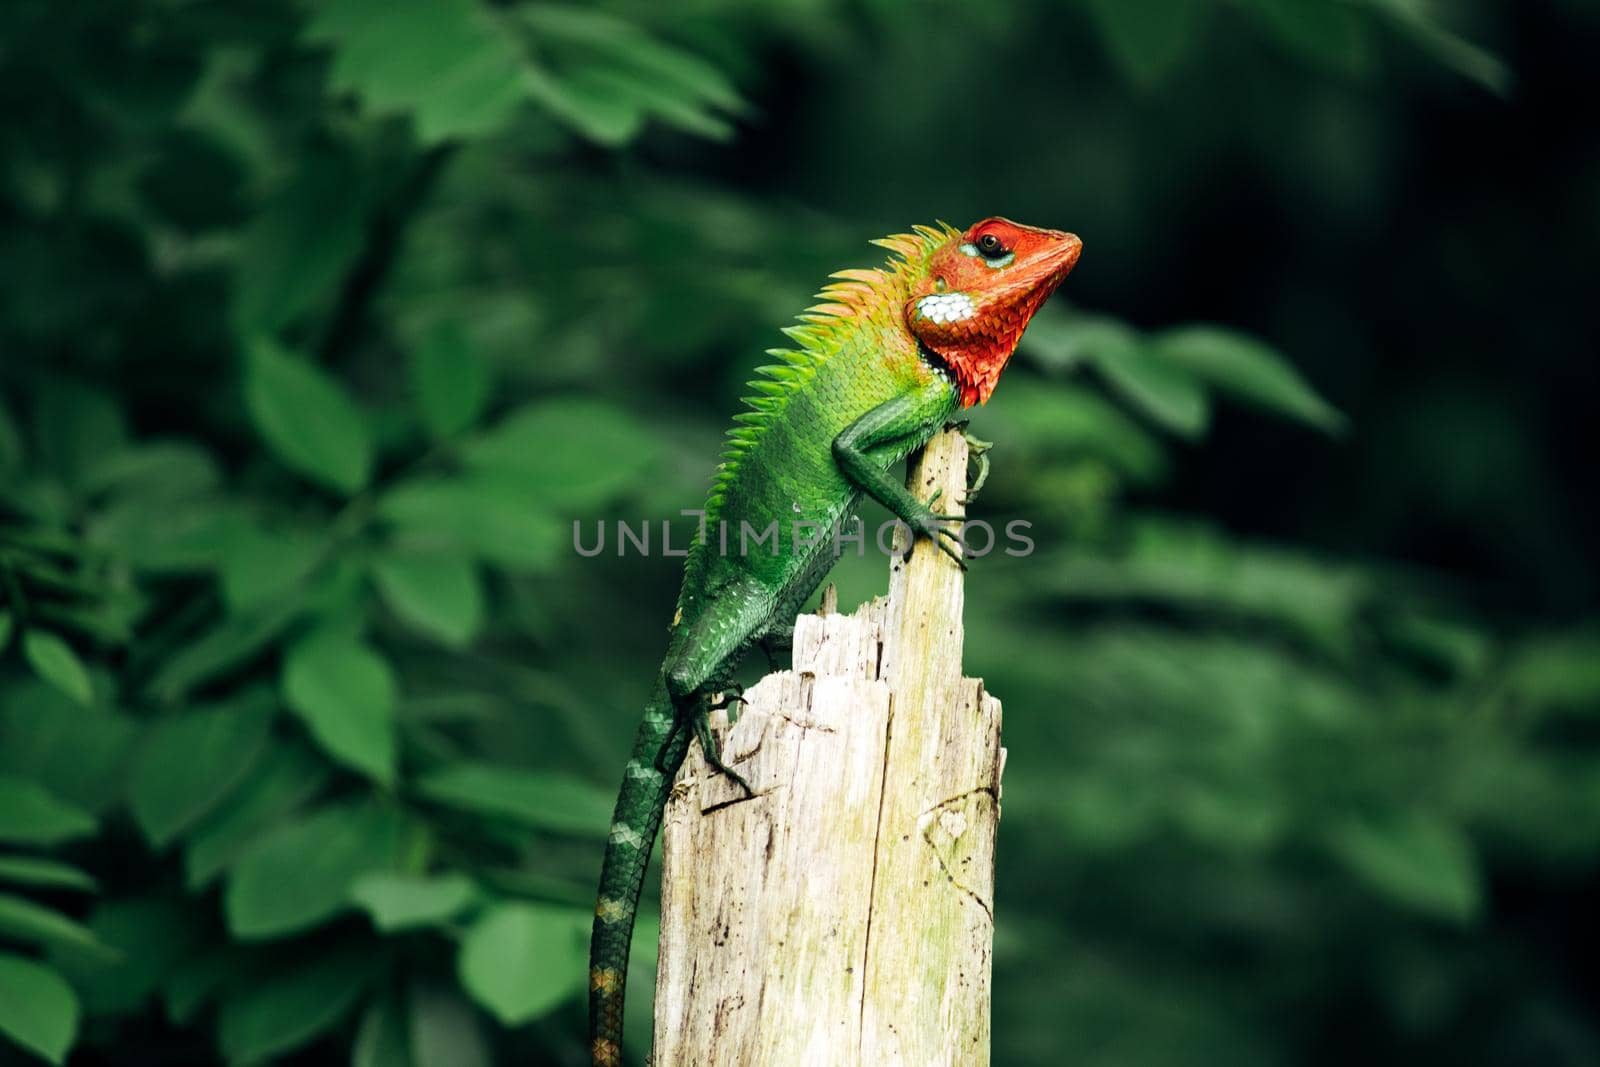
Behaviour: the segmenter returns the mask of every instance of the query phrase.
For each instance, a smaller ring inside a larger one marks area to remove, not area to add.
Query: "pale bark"
[[[984,1067],[989,1059],[994,844],[1001,768],[1000,703],[962,673],[962,572],[927,540],[919,540],[908,561],[899,553],[891,564],[890,591],[846,617],[830,611],[797,619],[792,670],[772,674],[750,689],[736,725],[718,730],[724,759],[751,782],[755,798],[710,770],[692,750],[667,806],[663,846],[663,898],[653,1063],[658,1067]],[[922,499],[941,489],[935,510],[958,511],[965,478],[966,445],[959,433],[945,432],[912,464],[911,484]]]

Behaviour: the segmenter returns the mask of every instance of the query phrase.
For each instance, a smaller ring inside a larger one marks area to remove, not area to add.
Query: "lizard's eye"
[[[1001,239],[995,233],[987,233],[978,238],[976,245],[977,249],[985,258],[994,259],[1005,255],[1007,251]]]

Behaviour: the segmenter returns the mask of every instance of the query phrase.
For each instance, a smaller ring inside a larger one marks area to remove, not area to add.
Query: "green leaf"
[[[1469,839],[1452,823],[1419,811],[1403,811],[1375,818],[1346,820],[1333,826],[1328,834],[1331,850],[1360,878],[1402,906],[1445,919],[1467,923],[1480,913],[1482,902],[1482,883],[1476,855]]]
[[[1102,462],[1137,484],[1150,484],[1160,479],[1166,470],[1165,455],[1156,439],[1134,420],[1093,390],[1043,381],[1009,396],[1005,408],[996,410],[993,417],[1002,428],[994,431],[996,438],[1039,459],[1091,457]]]
[[[551,114],[591,141],[610,148],[620,147],[637,136],[643,127],[645,117],[636,102],[577,78],[563,78],[536,67],[529,67],[526,73],[529,94]]]
[[[462,986],[505,1025],[515,1026],[543,1015],[582,990],[589,918],[584,912],[525,903],[503,903],[485,912],[466,933],[458,957],[458,972]]]
[[[515,570],[547,570],[568,544],[569,526],[551,511],[539,488],[519,477],[472,476],[404,482],[382,497],[380,512],[397,527],[398,538],[409,544],[466,550],[486,562]]]
[[[9,611],[0,610],[0,652],[4,652],[9,642],[15,626],[14,618]]]
[[[230,872],[224,898],[224,909],[230,932],[244,940],[258,940],[289,935],[319,925],[348,907],[351,884],[364,873],[396,867],[405,837],[405,820],[393,807],[370,802],[328,807],[277,827],[247,847]]]
[[[1135,345],[1118,358],[1100,361],[1097,365],[1114,388],[1160,426],[1192,440],[1203,436],[1209,421],[1209,404],[1204,392],[1191,376],[1170,363],[1153,357],[1143,345]]]
[[[351,1056],[351,1067],[408,1067],[413,1063],[407,1026],[407,1016],[403,1006],[395,996],[385,994],[372,998],[363,1014],[356,1033]]]
[[[51,889],[78,890],[92,892],[99,889],[95,879],[78,868],[47,858],[18,855],[0,855],[0,881]],[[4,807],[4,800],[0,798],[0,807]]]
[[[1376,591],[1374,580],[1353,568],[1282,549],[1237,543],[1197,523],[1141,519],[1128,525],[1126,542],[1113,553],[1075,552],[1029,581],[1025,597],[1067,598],[1069,603],[1089,600],[1158,603],[1164,612],[1190,612],[1195,620],[1248,620],[1252,626],[1275,626],[1334,655],[1346,655],[1358,615],[1371,604]]]
[[[420,981],[413,984],[409,992],[410,1043],[415,1067],[491,1067],[494,1061],[486,1038],[470,1003],[453,988],[442,983]]]
[[[679,95],[648,76],[626,66],[598,64],[579,66],[566,77],[566,88],[569,93],[585,97],[590,101],[606,100],[628,109],[637,129],[637,120],[650,116],[685,132],[715,140],[729,140],[735,131],[729,122],[702,106],[699,101]]]
[[[76,1040],[80,1016],[78,1000],[72,989],[56,971],[33,960],[0,952],[0,1032],[15,1043],[54,1064],[62,1064]]]
[[[36,782],[54,796],[94,815],[120,801],[124,792],[128,750],[138,730],[134,721],[102,705],[85,707],[52,686],[31,678],[8,688],[6,700],[0,702],[0,775],[10,772]]]
[[[152,726],[132,769],[129,797],[133,816],[151,843],[162,848],[191,828],[238,786],[266,749],[275,708],[270,698],[258,692],[252,699],[214,709],[167,717]]]
[[[719,112],[739,113],[747,106],[719,70],[698,57],[662,43],[633,24],[608,13],[571,5],[523,5],[516,10],[554,66],[528,68],[528,88],[549,111],[588,138],[607,145],[621,145],[639,132],[647,115],[699,136],[725,140],[733,131]]]
[[[438,924],[457,915],[475,900],[477,892],[473,882],[463,874],[455,873],[432,876],[410,875],[393,872],[376,872],[362,877],[352,885],[351,898],[370,914],[376,927],[385,934],[405,929]]]
[[[209,453],[196,445],[179,441],[160,441],[128,445],[99,459],[85,472],[83,488],[89,492],[113,492],[138,496],[148,502],[168,502],[199,495],[216,487],[220,479],[216,463]]]
[[[394,783],[398,748],[394,718],[396,684],[388,662],[374,650],[348,635],[321,631],[301,640],[289,650],[283,666],[282,687],[286,703],[304,720],[317,743],[334,758],[384,784]]]
[[[1251,0],[1251,7],[1261,21],[1287,48],[1325,68],[1351,75],[1364,74],[1372,63],[1371,16],[1359,6],[1340,0]]]
[[[187,957],[176,964],[165,978],[162,991],[168,1017],[176,1026],[186,1026],[199,1010],[212,999],[230,976],[243,972],[250,966],[242,950],[230,943],[220,942]]]
[[[1499,58],[1445,28],[1432,16],[1434,5],[1415,0],[1366,0],[1371,7],[1388,16],[1399,29],[1437,62],[1499,96],[1509,96],[1515,79],[1508,66]]]
[[[1088,0],[1088,7],[1108,51],[1130,80],[1145,87],[1152,87],[1162,82],[1180,62],[1198,35],[1199,0]]]
[[[163,702],[175,703],[193,690],[236,668],[258,654],[289,627],[308,607],[303,596],[284,596],[240,615],[231,616],[175,652],[158,671],[148,686],[151,695]]]
[[[145,499],[136,495],[122,495],[111,500],[86,523],[86,540],[142,571],[161,573],[202,571],[215,567],[224,557],[228,540],[243,521],[240,507],[227,501],[208,497],[180,500]]]
[[[11,894],[0,893],[0,938],[25,941],[48,945],[69,945],[103,952],[104,948],[89,929],[76,921],[23,897]]]
[[[87,927],[103,950],[64,945],[51,949],[51,960],[81,994],[86,1009],[91,1016],[127,1014],[139,1011],[177,962],[200,937],[202,916],[179,896],[154,895],[100,901],[88,918]]]
[[[1215,387],[1259,408],[1304,422],[1332,433],[1343,428],[1345,419],[1310,388],[1293,367],[1277,352],[1245,334],[1217,327],[1189,326],[1161,332],[1152,339],[1152,353]]]
[[[372,465],[372,448],[364,416],[339,383],[305,359],[290,353],[265,336],[257,336],[248,343],[244,394],[250,415],[259,433],[285,465],[315,481],[350,495],[366,485]]]
[[[1458,620],[1420,610],[1398,609],[1372,621],[1372,628],[1396,657],[1409,657],[1441,676],[1462,679],[1481,676],[1497,651],[1489,634],[1476,627]]]
[[[449,438],[473,426],[483,413],[491,392],[491,380],[488,368],[461,324],[455,320],[437,323],[410,352],[409,368],[413,393],[425,426],[435,439]]]
[[[229,532],[220,561],[220,575],[224,599],[231,613],[241,614],[269,604],[300,584],[320,560],[328,544],[325,538],[309,531],[292,529],[267,530],[250,523],[240,523]]]
[[[1506,685],[1521,697],[1534,703],[1576,709],[1600,706],[1600,628],[1591,626],[1564,632],[1548,633],[1529,638],[1514,650],[1505,672]]]
[[[1134,330],[1110,319],[1075,316],[1069,329],[1068,343],[1096,367],[1112,388],[1157,424],[1191,439],[1199,436],[1207,426],[1209,407],[1203,390],[1190,374],[1151,353]]]
[[[271,333],[295,320],[315,303],[328,300],[340,293],[340,281],[364,244],[366,214],[364,177],[349,157],[315,149],[297,155],[299,166],[269,200],[245,232],[236,260],[249,268],[237,272],[232,314],[235,336],[246,340]]]
[[[522,58],[512,37],[499,26],[484,7],[469,0],[332,0],[317,6],[306,35],[314,42],[335,45],[330,81],[335,91],[353,93],[375,114],[411,114],[421,141],[427,142],[484,136],[504,126],[527,93]]]
[[[459,647],[469,644],[481,629],[485,609],[482,588],[472,561],[461,556],[444,553],[395,552],[378,559],[374,566],[374,576],[388,606],[403,620],[448,645]]]
[[[22,640],[25,658],[38,676],[81,704],[87,705],[93,702],[93,685],[87,670],[73,649],[57,634],[39,630],[26,630]]]
[[[187,887],[192,891],[201,888],[214,876],[231,865],[248,844],[267,828],[275,826],[283,817],[321,791],[331,774],[325,762],[299,744],[279,744],[268,751],[244,784],[190,834],[184,858]]]
[[[97,829],[97,821],[89,812],[60,800],[35,781],[9,774],[0,774],[0,841],[23,844],[50,845],[91,834]]]
[[[609,827],[613,801],[611,794],[573,776],[483,763],[458,763],[430,772],[418,779],[417,790],[427,797],[445,805],[467,811],[517,820],[535,828],[585,836],[603,836]]]
[[[575,397],[525,405],[462,448],[467,465],[482,472],[527,480],[547,506],[568,510],[595,506],[642,482],[652,466],[656,445],[653,437],[629,415],[611,404]]]
[[[560,41],[564,46],[585,48],[647,76],[654,85],[676,95],[699,99],[728,112],[739,113],[749,107],[726,77],[713,65],[695,55],[660,42],[635,25],[607,12],[573,5],[521,5],[517,11],[542,39]]]
[[[42,463],[70,487],[78,488],[89,471],[107,456],[120,452],[127,444],[128,435],[126,419],[117,398],[106,389],[65,378],[47,377],[37,387],[34,427]]]
[[[323,954],[237,986],[224,1000],[217,1021],[218,1042],[229,1063],[238,1067],[262,1062],[302,1046],[334,1026],[351,1010],[373,978],[381,962],[368,950],[347,949]]]

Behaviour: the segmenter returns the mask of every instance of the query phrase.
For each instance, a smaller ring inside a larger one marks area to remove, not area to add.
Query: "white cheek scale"
[[[977,314],[976,306],[966,293],[937,293],[922,297],[916,304],[918,315],[922,318],[938,324],[946,324],[970,319]]]

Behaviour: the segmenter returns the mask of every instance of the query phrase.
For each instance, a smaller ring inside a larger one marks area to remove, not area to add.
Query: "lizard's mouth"
[[[1040,263],[1042,275],[1048,286],[1048,291],[1052,291],[1061,283],[1077,264],[1082,250],[1082,241],[1077,235],[1061,231],[1050,231],[1054,241],[1041,257]]]

